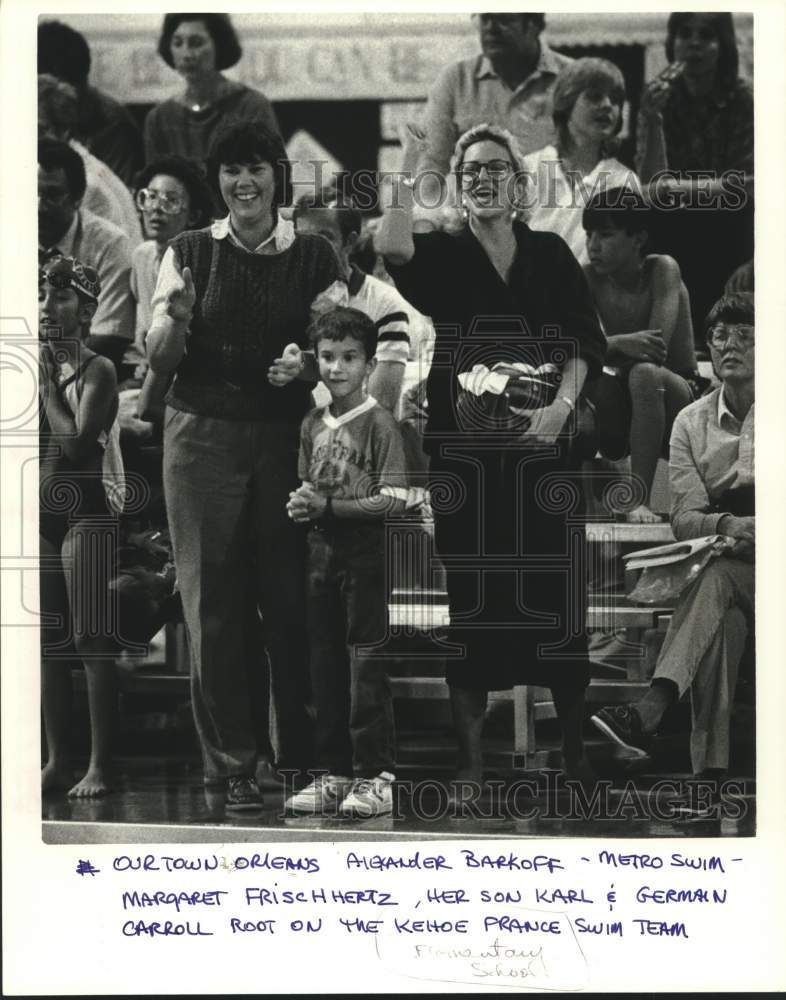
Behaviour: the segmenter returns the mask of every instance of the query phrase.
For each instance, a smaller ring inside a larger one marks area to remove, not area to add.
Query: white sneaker
[[[319,776],[307,786],[287,799],[285,803],[285,811],[296,814],[313,815],[329,812],[335,813],[337,807],[351,789],[353,782],[349,777],[328,774]]]
[[[388,772],[383,772],[377,776],[369,779],[363,778],[355,779],[351,789],[342,802],[339,811],[342,816],[356,818],[367,818],[391,814],[393,810],[392,786],[395,776]]]

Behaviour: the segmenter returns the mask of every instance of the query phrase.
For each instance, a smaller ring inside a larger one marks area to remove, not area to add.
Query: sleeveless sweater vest
[[[197,297],[184,356],[166,400],[175,409],[221,419],[299,423],[309,406],[311,385],[297,378],[284,387],[272,386],[267,379],[268,368],[290,342],[308,349],[307,332],[312,301],[339,277],[338,264],[328,241],[316,236],[298,236],[288,250],[272,255],[251,254],[237,247],[227,239],[214,239],[209,229],[181,233],[171,244],[179,267],[188,266],[192,273]]]

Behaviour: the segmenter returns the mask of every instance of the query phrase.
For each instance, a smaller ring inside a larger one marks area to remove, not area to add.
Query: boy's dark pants
[[[383,644],[387,630],[387,605],[384,534],[383,526],[344,521],[324,530],[315,527],[309,534],[308,601],[307,605],[311,655],[312,690],[317,712],[316,745],[318,766],[334,774],[370,777],[394,769],[395,735],[391,689],[384,657],[362,647]]]

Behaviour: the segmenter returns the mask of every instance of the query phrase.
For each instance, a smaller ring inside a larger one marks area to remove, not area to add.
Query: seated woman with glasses
[[[135,345],[145,358],[145,340],[152,321],[152,300],[163,255],[172,240],[184,230],[204,228],[211,219],[212,195],[199,167],[194,162],[178,156],[168,156],[152,161],[138,174],[136,202],[142,217],[145,241],[136,248],[132,256],[131,289],[136,305]],[[138,415],[147,419],[163,419],[163,396],[167,381],[147,371]]]
[[[754,435],[755,363],[755,320],[753,295],[740,294],[719,299],[707,317],[705,329],[713,366],[722,386],[683,409],[675,420],[670,444],[671,520],[675,538],[683,540],[716,534],[727,537],[729,548],[711,562],[682,594],[672,617],[649,690],[637,704],[607,707],[598,711],[591,720],[607,737],[641,757],[649,755],[653,738],[667,709],[689,690],[692,704],[691,760],[694,773],[719,776],[728,768],[730,719],[739,665],[754,615],[755,549]]]
[[[431,459],[429,478],[437,549],[445,564],[451,621],[447,676],[458,745],[458,782],[478,784],[482,777],[481,733],[489,692],[523,684],[550,686],[561,725],[565,766],[570,773],[586,774],[582,736],[584,693],[589,674],[585,629],[586,591],[583,530],[570,531],[581,519],[583,497],[575,482],[579,462],[571,443],[575,436],[575,413],[584,379],[599,376],[606,347],[583,273],[564,241],[550,233],[537,233],[515,220],[522,159],[511,133],[484,123],[463,134],[455,147],[454,171],[466,224],[457,232],[412,233],[413,188],[397,179],[377,237],[377,247],[401,293],[419,310],[433,319],[436,331],[434,359],[426,382],[429,414],[423,444]],[[465,415],[457,404],[460,373],[495,362],[556,365],[563,376],[552,404],[526,412],[509,427]],[[423,138],[410,128],[401,178],[415,166]],[[461,784],[455,795],[465,798]]]

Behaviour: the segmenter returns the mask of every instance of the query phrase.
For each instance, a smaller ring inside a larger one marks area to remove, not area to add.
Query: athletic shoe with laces
[[[591,722],[606,736],[638,757],[649,757],[653,738],[643,730],[639,713],[633,705],[616,705],[599,709],[591,718]]]
[[[319,776],[307,786],[289,797],[285,803],[285,810],[291,813],[303,815],[315,815],[329,812],[335,814],[338,807],[349,791],[353,784],[352,778],[344,776],[328,774]]]
[[[393,801],[392,790],[394,775],[388,772],[383,772],[373,778],[359,778],[354,781],[351,790],[344,799],[340,807],[340,812],[342,816],[353,818],[368,818],[392,814],[393,808]]]
[[[260,809],[263,805],[263,799],[256,781],[253,777],[244,775],[230,777],[227,779],[225,809],[239,811]]]

